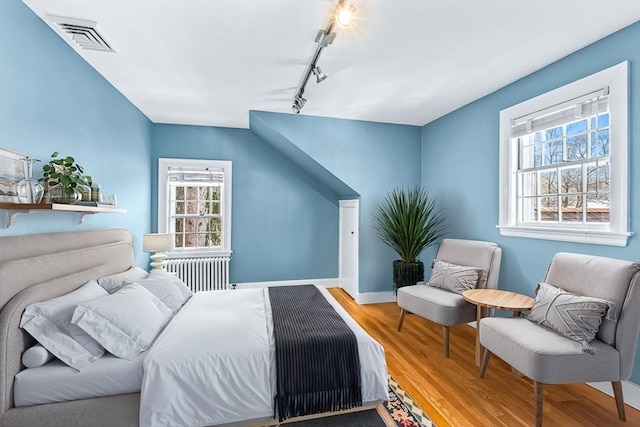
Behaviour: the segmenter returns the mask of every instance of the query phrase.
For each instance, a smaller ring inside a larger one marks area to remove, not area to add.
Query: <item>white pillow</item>
[[[147,278],[148,274],[146,271],[138,267],[131,267],[129,270],[111,275],[102,277],[97,280],[98,284],[104,288],[109,293],[113,293],[122,287],[125,282],[133,282],[138,280]]]
[[[54,358],[55,357],[40,344],[36,344],[25,351],[22,356],[22,364],[27,368],[34,368],[42,366]]]
[[[175,274],[159,269],[152,269],[149,274],[149,278],[154,278],[159,277],[164,278],[171,281],[175,285],[176,285],[186,301],[194,294],[185,283],[179,278]]]
[[[103,355],[104,350],[92,337],[70,322],[77,304],[109,294],[94,281],[89,281],[81,287],[65,295],[43,302],[31,304],[27,306],[22,316],[20,326],[32,335],[39,343],[56,357],[72,368],[80,370],[92,363]]]
[[[155,296],[140,285],[133,283],[123,287],[115,293],[80,304],[73,313],[72,323],[78,326],[97,341],[108,351],[118,357],[130,360],[142,352],[147,350],[172,316],[172,312]]]
[[[166,277],[158,275],[154,275],[146,279],[138,280],[134,282],[128,282],[126,285],[134,283],[138,284],[146,289],[158,298],[171,310],[173,314],[177,313],[187,300],[176,284],[170,279]]]

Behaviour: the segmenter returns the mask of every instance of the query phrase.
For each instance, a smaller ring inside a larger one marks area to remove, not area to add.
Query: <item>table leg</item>
[[[477,305],[476,322],[476,339],[475,358],[475,362],[477,366],[481,366],[481,356],[482,350],[480,342],[480,321],[482,317],[482,307],[479,305]]]
[[[517,376],[523,376],[523,374],[517,370],[515,368],[511,367],[512,373],[516,375]],[[515,311],[514,309],[513,316],[514,317],[520,317],[521,313],[520,311]]]

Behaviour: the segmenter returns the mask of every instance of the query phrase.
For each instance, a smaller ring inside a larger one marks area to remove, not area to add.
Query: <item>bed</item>
[[[163,416],[161,409],[164,399],[169,403],[175,396],[154,384],[146,384],[144,370],[162,369],[167,380],[165,390],[194,386],[192,381],[182,381],[179,375],[166,375],[166,366],[157,363],[173,351],[175,361],[182,349],[181,345],[166,344],[186,335],[184,326],[200,315],[197,309],[216,305],[215,315],[203,310],[224,323],[223,307],[235,307],[236,316],[243,318],[240,306],[244,300],[254,307],[265,304],[255,315],[265,317],[267,326],[271,315],[267,289],[217,291],[214,296],[207,292],[195,294],[166,326],[148,353],[155,353],[154,359],[145,355],[126,362],[107,354],[87,369],[84,379],[78,376],[80,384],[112,382],[116,394],[79,399],[73,397],[79,387],[71,381],[66,387],[51,387],[63,396],[52,400],[73,399],[47,404],[34,390],[47,389],[41,383],[45,377],[49,384],[60,384],[65,366],[55,366],[61,362],[54,360],[41,368],[25,369],[21,362],[22,353],[36,341],[19,327],[22,314],[28,305],[63,295],[75,290],[88,281],[126,271],[135,265],[130,235],[125,229],[33,235],[0,238],[0,427],[15,426],[131,426],[152,425]],[[273,408],[275,366],[272,330],[261,339],[269,341],[264,350],[269,355],[255,381],[269,396],[257,398],[255,407],[237,404],[246,386],[247,379],[225,383],[216,401],[218,417],[206,419],[210,425],[277,425]],[[386,384],[386,368],[383,349],[362,330],[324,289],[319,289],[356,336],[360,353],[363,408],[371,407],[388,398]],[[200,370],[208,372],[231,372],[232,359],[221,357]],[[207,339],[220,346],[220,338],[229,333],[228,328],[213,328]],[[112,379],[107,372],[128,372],[120,379]],[[36,375],[32,371],[47,368]],[[237,351],[246,351],[240,346]],[[204,343],[201,350],[206,351]]]

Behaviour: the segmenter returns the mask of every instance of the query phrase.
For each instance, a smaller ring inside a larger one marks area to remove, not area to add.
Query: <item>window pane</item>
[[[180,186],[176,186],[175,189],[174,196],[175,200],[184,200],[184,196],[185,192],[184,191],[184,187]]]
[[[598,116],[598,127],[601,128],[609,127],[609,113],[605,113]]]
[[[562,162],[562,143],[560,139],[555,141],[546,142],[543,144],[544,154],[544,165],[548,165],[557,164]]]
[[[181,234],[176,233],[175,236],[175,246],[176,248],[180,248],[184,247],[184,235],[180,233]]]
[[[572,123],[567,124],[567,137],[576,135],[583,134],[587,131],[587,120],[585,119],[580,121]]]
[[[567,138],[567,161],[575,161],[585,159],[587,158],[587,137],[585,133],[583,135],[572,137]]]
[[[609,139],[609,129],[604,129],[596,132],[592,132],[592,145],[591,149],[592,153],[592,158],[595,157],[609,156],[610,152],[609,147],[610,146]]]
[[[558,197],[542,197],[540,199],[541,221],[559,221],[558,206]]]
[[[609,223],[610,213],[609,194],[608,194],[591,195],[587,195],[587,222],[600,223]]]
[[[587,192],[597,192],[597,168],[595,163],[591,163],[586,166]]]
[[[215,215],[220,214],[220,206],[219,202],[209,202],[207,205],[207,213],[209,214],[213,214]]]
[[[582,193],[582,176],[581,167],[579,166],[577,167],[569,168],[561,170],[561,193]]]
[[[185,203],[183,202],[175,202],[174,205],[175,210],[175,214],[184,214],[185,212]]]
[[[551,171],[544,171],[540,172],[540,194],[557,194],[558,190],[557,183],[557,170]]]
[[[220,187],[218,186],[213,186],[209,187],[209,195],[208,199],[211,200],[220,200]]]
[[[582,222],[583,218],[583,207],[582,196],[562,196],[562,222]]]
[[[601,192],[606,190],[606,192],[610,191],[610,166],[608,161],[604,161],[598,160],[597,177],[597,191]]]

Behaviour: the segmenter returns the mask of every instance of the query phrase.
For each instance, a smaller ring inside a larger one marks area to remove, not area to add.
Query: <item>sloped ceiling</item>
[[[320,84],[310,81],[305,96],[308,101],[301,114],[416,125],[423,125],[500,88],[640,19],[640,0],[467,0],[420,1],[416,0],[352,0],[357,9],[356,21],[350,29],[339,29],[335,42],[324,51],[318,63],[329,78]],[[22,0],[57,32],[90,64],[154,122],[248,128],[250,110],[291,112],[291,101],[316,48],[314,40],[317,32],[328,24],[336,0],[126,0]],[[117,53],[80,50],[47,16],[52,15],[97,21],[100,32]]]

